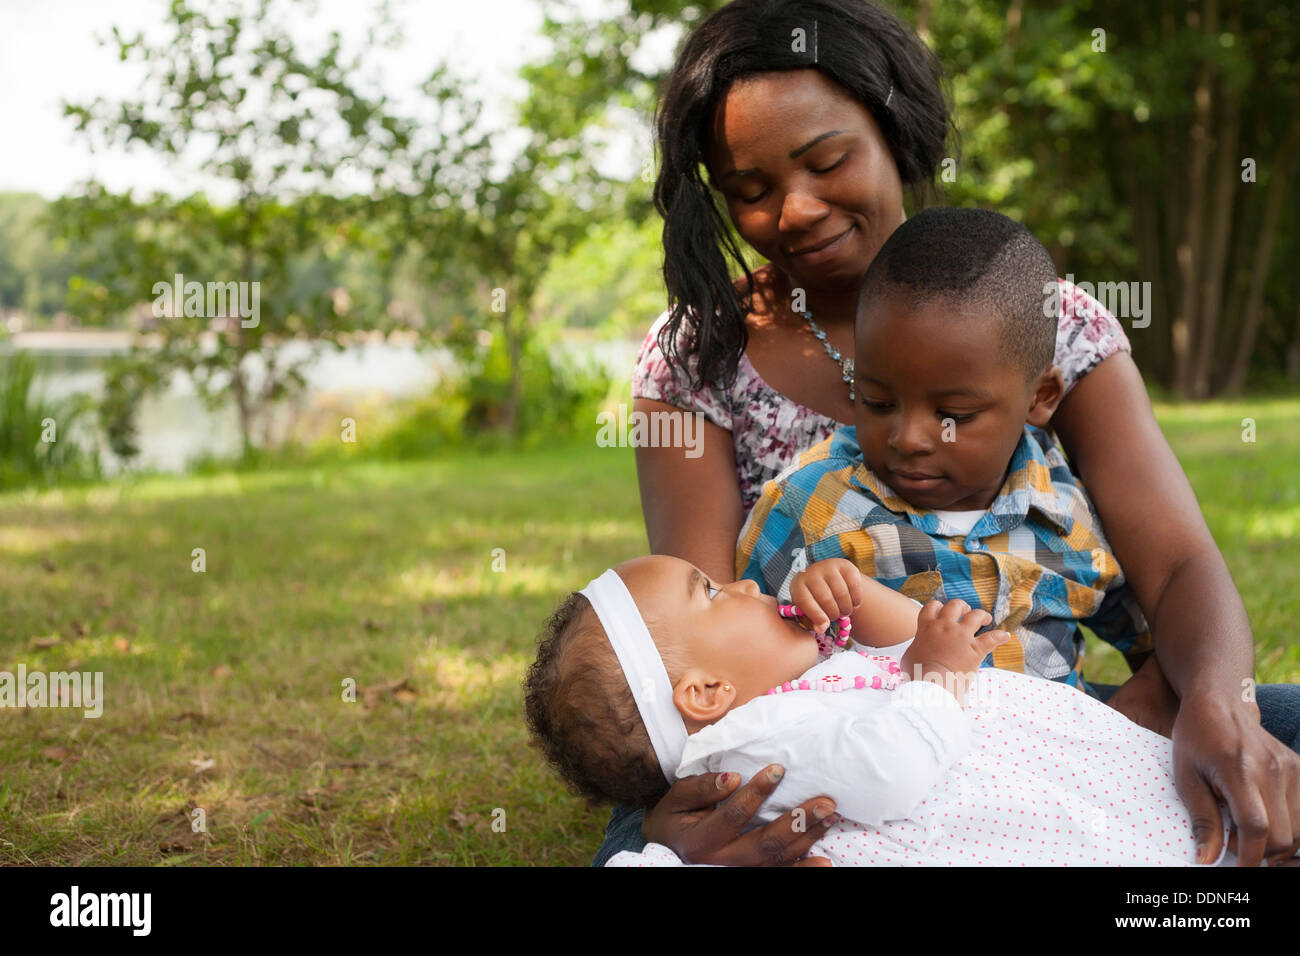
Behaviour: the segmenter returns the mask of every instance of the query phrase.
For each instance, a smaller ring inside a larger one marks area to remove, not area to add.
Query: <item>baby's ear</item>
[[[1033,387],[1033,400],[1026,416],[1026,423],[1040,428],[1047,426],[1065,394],[1063,373],[1058,366],[1053,365],[1039,376]]]
[[[675,705],[684,718],[702,725],[708,725],[718,720],[729,711],[737,696],[734,685],[722,679],[694,667],[685,673],[674,688],[673,699]]]

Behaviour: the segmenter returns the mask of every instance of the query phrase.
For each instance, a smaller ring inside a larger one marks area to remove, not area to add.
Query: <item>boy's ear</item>
[[[674,688],[673,703],[686,720],[705,725],[715,722],[729,711],[737,696],[737,691],[732,683],[694,667],[685,673]]]
[[[1063,374],[1059,366],[1053,365],[1041,374],[1034,386],[1033,400],[1026,417],[1026,422],[1037,427],[1045,427],[1048,423],[1065,394]]]

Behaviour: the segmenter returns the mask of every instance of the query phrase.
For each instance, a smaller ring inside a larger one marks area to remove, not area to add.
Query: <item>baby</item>
[[[917,605],[865,577],[846,560],[818,562],[801,575],[795,595],[810,618],[830,616],[818,593],[839,594],[852,606],[851,633],[886,648],[915,635],[900,660],[851,648],[826,654],[815,634],[778,614],[778,603],[749,580],[716,586],[688,562],[669,556],[647,556],[622,563],[568,598],[552,618],[527,680],[527,714],[531,730],[552,764],[576,791],[593,800],[649,807],[680,777],[725,769],[748,777],[773,761],[787,768],[781,785],[755,818],[766,822],[820,794],[834,798],[842,818],[811,851],[837,864],[1195,865],[1196,846],[1188,813],[1175,793],[1171,742],[1067,684],[978,665],[1010,635],[1004,631],[977,633],[991,618],[957,600]],[[620,853],[611,863],[643,865],[678,862],[670,851],[652,844],[641,854]]]

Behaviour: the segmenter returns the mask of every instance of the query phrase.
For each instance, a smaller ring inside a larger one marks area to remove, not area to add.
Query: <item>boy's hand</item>
[[[791,602],[797,606],[809,620],[818,634],[827,632],[832,620],[849,615],[863,602],[864,590],[862,574],[850,560],[839,558],[831,558],[815,562],[794,578],[791,587]]]
[[[928,673],[940,673],[945,679],[945,686],[952,683],[954,696],[963,704],[966,681],[993,649],[1011,638],[1010,632],[995,629],[976,636],[976,631],[992,622],[991,614],[982,609],[972,609],[962,599],[954,599],[942,604],[937,600],[929,601],[919,613],[916,638],[901,660],[902,671],[911,679],[923,678]]]

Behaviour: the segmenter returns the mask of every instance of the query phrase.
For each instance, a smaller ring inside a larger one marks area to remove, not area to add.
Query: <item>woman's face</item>
[[[706,160],[712,184],[725,196],[732,221],[745,242],[789,276],[794,287],[825,288],[856,288],[881,246],[904,220],[901,181],[889,149],[870,111],[817,69],[764,73],[737,81],[716,111]],[[808,250],[835,240],[818,251]]]

